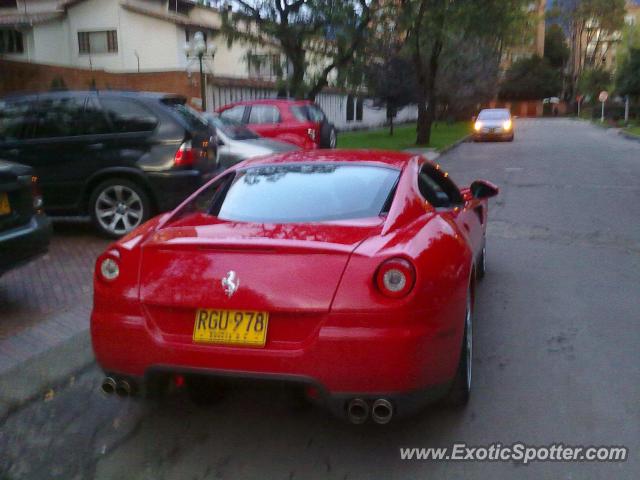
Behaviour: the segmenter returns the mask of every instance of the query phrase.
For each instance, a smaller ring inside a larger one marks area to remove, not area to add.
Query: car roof
[[[510,114],[510,110],[506,108],[495,108],[491,109],[483,109],[479,112],[481,113],[485,112],[492,113],[503,113]]]
[[[258,99],[233,102],[220,107],[220,109],[226,109],[237,106],[264,105],[292,105],[296,106],[309,105],[314,103],[313,101],[307,100],[282,99],[282,98],[267,98],[263,99]]]
[[[23,94],[12,94],[2,97],[3,100],[32,100],[50,98],[65,98],[71,96],[88,96],[92,95],[103,96],[114,96],[128,98],[139,98],[157,100],[168,98],[184,98],[183,96],[176,94],[161,92],[132,91],[116,90],[62,90],[58,91],[38,92]]]
[[[317,150],[303,150],[284,153],[248,160],[238,165],[240,169],[257,166],[291,163],[343,163],[376,164],[398,169],[402,169],[410,159],[417,155],[403,152],[380,150],[355,149],[351,150],[337,149],[333,150],[325,149],[319,149]]]

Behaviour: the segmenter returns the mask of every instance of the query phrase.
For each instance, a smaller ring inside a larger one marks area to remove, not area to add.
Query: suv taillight
[[[39,185],[37,176],[31,176],[31,186],[33,206],[37,213],[41,213],[43,206],[43,200],[41,190]]]
[[[195,159],[194,151],[190,140],[181,144],[174,157],[174,164],[177,166],[193,166]]]

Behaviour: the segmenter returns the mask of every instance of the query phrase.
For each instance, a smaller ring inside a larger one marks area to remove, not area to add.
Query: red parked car
[[[243,123],[262,136],[288,142],[296,145],[305,150],[320,148],[335,148],[337,144],[337,132],[333,124],[329,122],[321,108],[311,101],[303,100],[299,101],[282,99],[262,99],[229,104],[219,109],[218,112],[222,118],[226,118]]]
[[[233,377],[284,380],[305,386],[308,396],[350,421],[386,423],[395,415],[408,415],[434,399],[446,396],[453,404],[465,404],[471,388],[473,314],[476,283],[485,273],[485,233],[489,199],[499,190],[487,181],[478,181],[460,190],[438,166],[417,156],[401,153],[351,150],[286,153],[242,162],[208,183],[174,211],[151,220],[107,249],[96,262],[91,330],[95,357],[107,375],[103,391],[127,394],[168,378],[199,391],[203,378]]]

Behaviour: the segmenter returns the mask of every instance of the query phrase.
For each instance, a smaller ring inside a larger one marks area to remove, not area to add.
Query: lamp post
[[[203,69],[203,59],[205,56],[209,56],[213,57],[215,53],[215,47],[211,44],[207,44],[205,41],[204,34],[199,31],[195,33],[191,42],[185,42],[184,49],[188,59],[190,56],[198,58],[199,63],[200,83],[202,110],[206,112],[206,100],[205,77]]]

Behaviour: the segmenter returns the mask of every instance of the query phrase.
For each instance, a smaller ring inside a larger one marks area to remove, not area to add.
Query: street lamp
[[[206,97],[203,64],[203,59],[205,56],[209,56],[213,57],[215,53],[215,47],[211,44],[206,44],[204,34],[200,31],[195,33],[191,42],[186,42],[184,46],[184,50],[187,57],[192,56],[198,58],[199,62],[200,82],[202,107],[202,111],[206,111]]]

